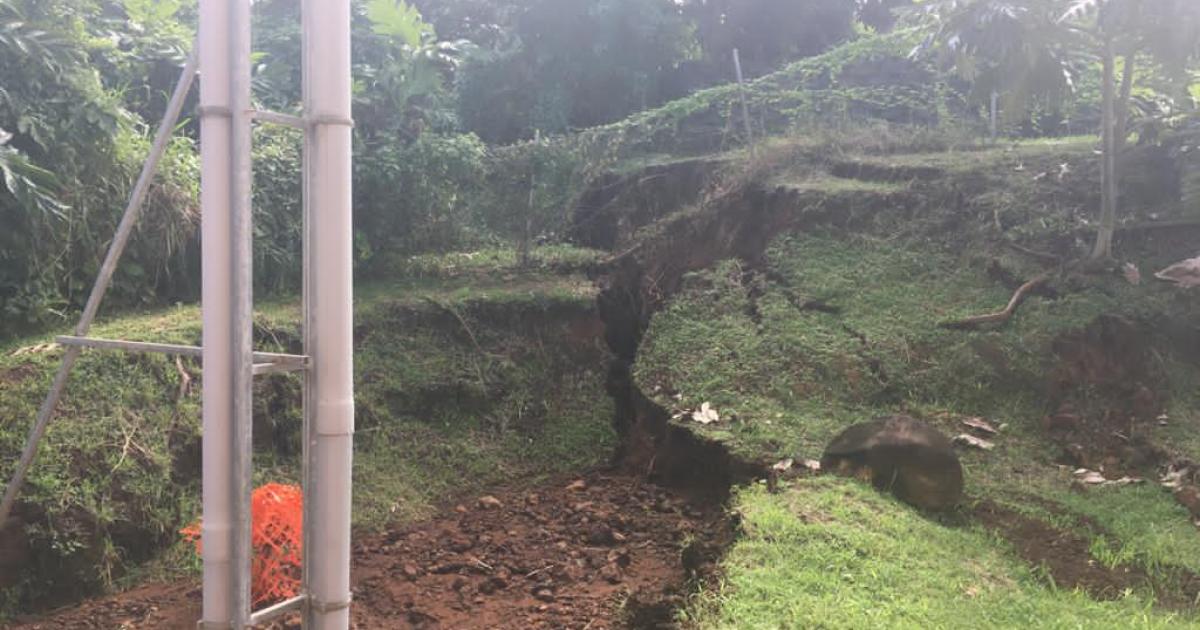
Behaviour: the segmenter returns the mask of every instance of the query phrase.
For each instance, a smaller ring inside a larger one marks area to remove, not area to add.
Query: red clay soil
[[[450,510],[442,517],[354,541],[352,628],[569,628],[597,630],[608,628],[652,628],[670,625],[672,612],[686,594],[689,580],[707,573],[716,554],[731,535],[729,523],[719,504],[689,502],[683,495],[622,474],[593,473],[577,479],[562,479],[534,488],[508,489]],[[194,582],[143,587],[30,620],[16,627],[24,630],[86,628],[194,628],[199,615],[199,589]],[[299,627],[295,618],[274,626],[280,628]]]

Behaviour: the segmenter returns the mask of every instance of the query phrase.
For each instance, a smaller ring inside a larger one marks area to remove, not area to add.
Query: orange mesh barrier
[[[258,488],[252,493],[251,502],[253,557],[251,567],[252,597],[255,605],[279,601],[296,595],[300,585],[301,570],[303,495],[299,486],[270,483]],[[201,523],[197,522],[179,531],[185,539],[194,542],[198,555],[201,548]]]

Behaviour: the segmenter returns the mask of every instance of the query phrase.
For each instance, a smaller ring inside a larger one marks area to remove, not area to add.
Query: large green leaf
[[[432,27],[423,21],[421,14],[415,7],[401,0],[369,0],[366,5],[366,14],[372,25],[372,31],[379,35],[398,39],[409,46],[415,48],[419,47],[426,36],[432,34]]]
[[[173,19],[182,6],[181,0],[122,0],[125,10],[130,19],[136,23],[154,25]]]

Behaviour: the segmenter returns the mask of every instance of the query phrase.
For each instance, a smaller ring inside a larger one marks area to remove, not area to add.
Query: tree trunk
[[[1117,159],[1117,167],[1119,172],[1120,159],[1128,134],[1128,125],[1131,114],[1130,101],[1136,61],[1134,50],[1124,54],[1124,61],[1122,77],[1116,109],[1114,142],[1116,150],[1115,155]]]
[[[1116,214],[1116,198],[1117,194],[1115,154],[1116,148],[1116,114],[1115,110],[1116,92],[1114,76],[1115,57],[1111,35],[1105,35],[1103,47],[1102,90],[1102,196],[1100,225],[1091,257],[1092,261],[1112,258],[1112,241],[1115,230]]]
[[[998,104],[999,96],[997,91],[993,90],[990,96],[989,126],[990,138],[991,142],[995,144],[998,137]]]

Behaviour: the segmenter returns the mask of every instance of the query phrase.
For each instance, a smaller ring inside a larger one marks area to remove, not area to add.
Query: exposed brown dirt
[[[1000,533],[1012,544],[1019,556],[1035,567],[1045,567],[1058,587],[1068,589],[1080,588],[1098,599],[1116,599],[1127,589],[1145,588],[1150,584],[1149,577],[1140,568],[1120,567],[1111,570],[1091,557],[1088,539],[1074,533],[1058,529],[1046,523],[985,500],[975,508],[974,515],[983,525]]]
[[[985,499],[974,508],[973,515],[982,525],[997,532],[1010,542],[1018,555],[1032,566],[1044,568],[1058,588],[1082,590],[1097,599],[1107,600],[1121,598],[1127,590],[1151,591],[1160,605],[1175,608],[1191,607],[1200,595],[1200,577],[1182,568],[1166,568],[1155,578],[1139,567],[1121,564],[1110,568],[1091,555],[1089,539],[1075,531],[1062,530],[1036,518],[1024,515]],[[1104,533],[1099,526],[1086,517],[1077,516],[1077,529],[1099,534]],[[1041,500],[1042,506],[1060,513],[1062,507]]]
[[[688,590],[689,581],[707,576],[718,553],[733,535],[721,505],[707,501],[693,502],[678,492],[644,482],[640,477],[616,473],[594,473],[578,478],[560,478],[534,488],[510,488],[449,510],[438,518],[354,541],[353,628],[650,628],[670,626],[674,610]],[[119,595],[93,601],[16,626],[23,630],[71,628],[193,628],[199,614],[200,591],[194,582],[144,586]],[[293,619],[276,627],[296,627]]]
[[[30,377],[40,374],[39,368],[32,364],[27,363],[0,370],[0,384],[7,385],[15,385],[19,384]]]
[[[1048,397],[1054,411],[1044,418],[1043,425],[1050,437],[1064,448],[1063,461],[1070,465],[1098,470],[1113,478],[1128,474],[1148,474],[1164,461],[1168,452],[1149,441],[1156,418],[1164,409],[1166,394],[1155,385],[1167,381],[1152,359],[1152,344],[1140,327],[1134,322],[1115,316],[1102,316],[1080,332],[1062,336],[1054,344],[1055,365],[1047,377]]]

